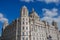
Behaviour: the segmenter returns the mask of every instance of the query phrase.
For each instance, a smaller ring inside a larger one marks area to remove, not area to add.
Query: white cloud
[[[29,2],[33,2],[35,0],[21,0],[19,1]]]
[[[35,1],[44,2],[48,4],[51,3],[59,4],[60,0],[21,0],[19,1],[30,2],[37,2]]]
[[[58,15],[58,10],[55,8],[51,9],[53,10],[43,9],[42,9],[44,13],[44,17],[45,16],[53,17]]]
[[[55,21],[59,23],[60,23],[60,16],[56,17],[58,18],[54,18]]]
[[[4,17],[4,16],[1,12],[0,15],[0,21],[3,22],[5,21],[8,22],[8,19]]]
[[[56,15],[58,15],[58,9],[54,8],[51,10],[47,9],[43,8],[45,9],[42,9],[44,17],[40,19],[43,20],[44,20],[50,23],[52,23],[52,21],[54,21],[58,23],[58,26],[60,29],[59,25],[60,27],[60,16],[58,16]],[[56,16],[57,16],[58,17],[54,17]]]
[[[53,21],[53,18],[46,16],[45,16],[40,20],[44,20],[50,23]]]
[[[3,16],[0,12],[0,18],[4,17]]]
[[[37,0],[39,1],[47,3],[59,3],[60,0]]]

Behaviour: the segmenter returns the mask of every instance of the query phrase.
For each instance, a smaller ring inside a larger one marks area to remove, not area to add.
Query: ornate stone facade
[[[23,6],[20,11],[20,15],[21,17],[17,18],[16,20],[12,21],[13,22],[5,27],[4,25],[3,36],[2,37],[3,37],[3,40],[58,40],[58,27],[57,27],[57,23],[53,21],[52,24],[50,25],[45,21],[41,21],[40,18],[37,13],[34,11],[34,9],[32,9],[32,12],[30,13],[30,15],[28,13],[30,12],[28,10],[26,6]],[[29,15],[29,16],[28,16]]]
[[[60,40],[60,32],[59,30],[59,34],[58,37],[59,35],[59,40]]]

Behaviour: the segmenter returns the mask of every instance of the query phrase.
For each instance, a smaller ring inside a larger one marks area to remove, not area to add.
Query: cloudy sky
[[[60,2],[59,4],[60,0],[0,0],[0,36],[2,32],[2,29],[4,21],[6,21],[10,23],[13,22],[11,21],[19,17],[20,17],[20,11],[21,7],[25,5],[28,9],[29,11],[30,13],[33,7],[37,13],[40,17],[40,20],[45,20],[50,23],[54,20],[55,21],[58,23],[59,30],[60,28]]]

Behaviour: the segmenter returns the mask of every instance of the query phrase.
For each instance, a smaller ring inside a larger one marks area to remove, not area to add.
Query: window
[[[27,17],[26,20],[28,20]]]
[[[36,39],[38,40],[38,38]]]
[[[44,38],[41,39],[44,40]]]
[[[28,32],[26,32],[26,35],[28,35]]]
[[[33,37],[33,40],[35,40],[35,37]]]
[[[26,22],[26,26],[28,23],[29,22]]]
[[[33,27],[32,30],[33,32]]]
[[[41,40],[41,38],[39,39]]]
[[[24,40],[24,37],[21,39]]]
[[[25,7],[23,10],[23,15],[25,15]]]
[[[24,20],[23,23],[24,25]]]
[[[22,28],[24,31],[24,26]]]
[[[26,37],[26,40],[28,40],[28,37]]]
[[[24,32],[22,32],[22,35],[24,35]]]
[[[24,18],[23,19],[24,21]]]
[[[31,16],[30,16],[31,18],[33,17]]]
[[[28,27],[26,27],[26,30],[28,30]]]

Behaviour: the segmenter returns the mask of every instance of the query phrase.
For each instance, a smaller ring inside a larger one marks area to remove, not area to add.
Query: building
[[[39,16],[38,15],[34,10],[33,8],[32,11],[29,15],[29,12],[26,6],[23,6],[20,11],[20,17],[15,20],[13,20],[11,24],[10,23],[9,26],[7,22],[4,23],[3,29],[3,33],[2,37],[3,39],[1,40],[58,40],[58,30],[57,23],[53,21],[51,25],[49,25],[49,23],[45,21],[41,21]]]
[[[1,40],[1,36],[0,39]]]
[[[60,40],[60,30],[59,32],[59,40]]]

